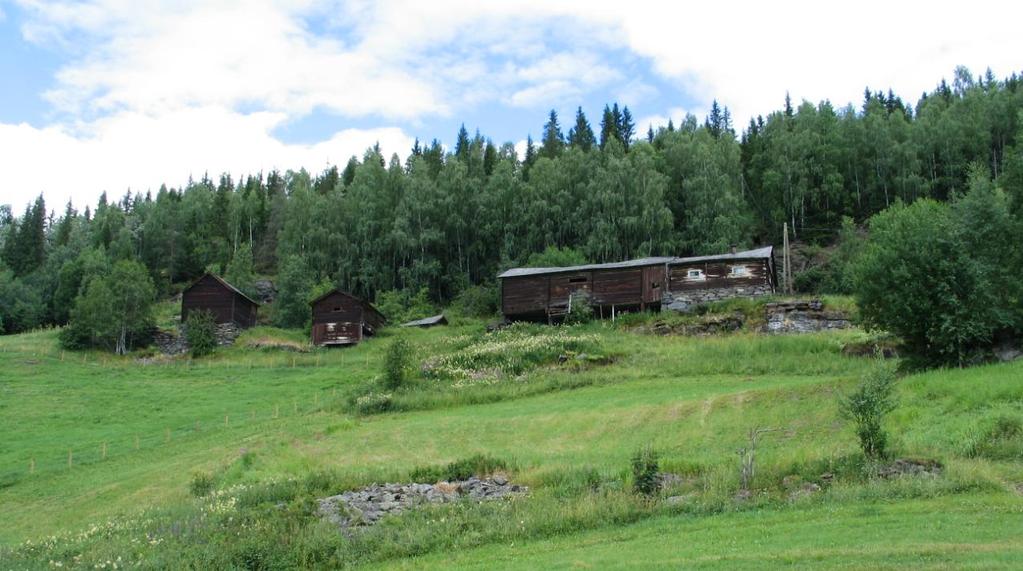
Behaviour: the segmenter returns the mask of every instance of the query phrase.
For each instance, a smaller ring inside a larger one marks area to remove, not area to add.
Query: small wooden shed
[[[311,339],[313,344],[319,346],[353,345],[362,341],[364,337],[374,335],[386,322],[385,317],[372,305],[366,301],[349,293],[334,289],[322,295],[311,302],[312,312],[312,322]]]
[[[190,285],[182,294],[182,306],[181,317],[182,323],[187,321],[189,313],[193,311],[209,311],[217,324],[233,323],[242,328],[252,327],[256,324],[259,304],[232,285],[214,274],[207,273]]]

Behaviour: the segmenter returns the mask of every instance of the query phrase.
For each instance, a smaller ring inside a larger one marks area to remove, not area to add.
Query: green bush
[[[659,465],[659,457],[656,451],[649,447],[645,447],[635,452],[631,459],[631,464],[633,479],[633,488],[636,493],[648,496],[654,495],[659,487],[658,477]]]
[[[898,405],[894,391],[896,378],[894,367],[877,355],[875,366],[864,375],[859,384],[851,393],[840,398],[840,412],[844,418],[853,422],[862,451],[868,459],[875,460],[886,458],[887,434],[883,426],[884,417]]]
[[[989,428],[983,432],[983,436],[969,449],[969,456],[980,457],[996,460],[1017,460],[1023,457],[1023,421],[1017,416],[1000,415]]]
[[[902,338],[909,353],[929,363],[963,365],[984,353],[998,334],[1023,331],[1023,287],[1017,275],[1023,249],[1005,247],[1006,236],[1020,236],[1019,222],[1012,218],[1005,195],[992,186],[986,175],[973,173],[969,192],[949,205],[929,200],[919,200],[908,206],[897,204],[870,219],[870,238],[854,269],[855,293],[864,323],[868,328],[886,330]]]
[[[212,313],[204,310],[190,312],[186,322],[186,336],[192,357],[197,358],[214,353],[217,345],[215,320]]]
[[[374,302],[375,307],[381,312],[390,323],[398,324],[434,315],[438,312],[429,298],[429,293],[426,288],[422,288],[414,294],[407,290],[395,290],[380,292]]]
[[[383,381],[384,386],[389,389],[394,390],[399,389],[405,385],[408,379],[412,367],[413,349],[411,344],[401,336],[392,341],[388,348],[385,360],[385,367]]]
[[[204,497],[208,495],[214,490],[216,482],[213,475],[207,472],[202,471],[198,471],[193,474],[189,484],[189,492],[195,497]]]
[[[564,319],[564,324],[571,325],[582,324],[591,322],[594,318],[594,312],[586,296],[580,295],[573,295],[570,299],[570,310]]]
[[[496,472],[508,469],[508,464],[503,460],[484,454],[477,454],[470,457],[458,460],[442,466],[419,467],[412,470],[409,475],[410,481],[422,483],[433,483],[441,481],[457,481],[466,480],[472,476],[482,477],[490,475]]]
[[[465,289],[456,296],[452,302],[451,307],[457,313],[467,317],[485,318],[494,316],[498,312],[499,302],[498,287],[494,284],[480,284],[482,285],[471,286]]]

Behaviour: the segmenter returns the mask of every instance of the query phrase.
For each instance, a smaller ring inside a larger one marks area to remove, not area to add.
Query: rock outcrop
[[[841,312],[826,310],[820,300],[799,300],[786,302],[771,303],[765,304],[766,322],[762,330],[767,333],[800,333],[850,328],[852,326],[849,316]]]

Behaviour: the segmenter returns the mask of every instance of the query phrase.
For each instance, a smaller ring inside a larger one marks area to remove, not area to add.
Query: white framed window
[[[749,274],[748,268],[742,264],[738,266],[732,266],[730,270],[730,277],[747,277]]]
[[[687,272],[687,279],[692,280],[705,280],[706,277],[702,269],[689,269]]]

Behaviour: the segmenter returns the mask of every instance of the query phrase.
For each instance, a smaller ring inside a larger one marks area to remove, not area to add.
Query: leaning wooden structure
[[[385,317],[370,303],[349,293],[334,289],[322,295],[311,302],[312,318],[311,341],[315,346],[325,346],[353,345],[362,341],[365,337],[374,335],[386,322]]]
[[[183,324],[187,321],[189,313],[196,311],[209,311],[217,324],[223,324],[232,323],[242,328],[253,327],[257,323],[258,309],[260,304],[218,276],[208,272],[191,284],[182,294],[182,301],[181,320]]]
[[[514,268],[500,274],[502,314],[508,319],[551,322],[563,319],[575,302],[583,302],[592,307],[599,316],[612,318],[618,313],[649,309],[658,310],[663,308],[683,311],[694,305],[734,297],[751,297],[773,293],[777,284],[772,246],[752,250],[711,256],[687,257],[652,257],[622,262],[551,268]]]

